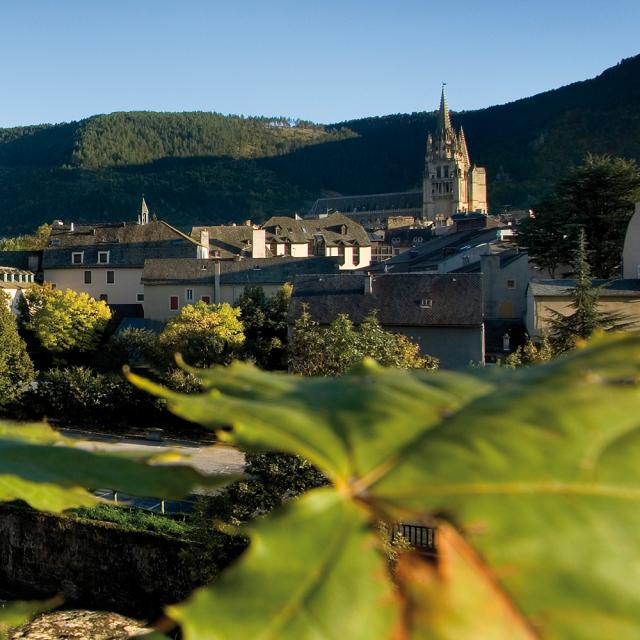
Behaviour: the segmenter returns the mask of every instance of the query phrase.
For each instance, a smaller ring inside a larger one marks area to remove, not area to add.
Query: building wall
[[[623,253],[623,278],[628,279],[635,279],[640,278],[640,201],[635,206],[635,212],[630,221],[626,232]]]
[[[528,261],[526,254],[501,268],[499,255],[491,255],[481,258],[481,269],[483,276],[483,292],[484,314],[486,318],[525,319],[527,305],[526,298],[528,283]]]
[[[422,353],[437,357],[440,361],[440,368],[458,370],[467,368],[471,362],[484,364],[484,334],[483,327],[440,327],[386,326],[386,330],[406,335],[410,340],[419,344]]]
[[[166,321],[176,316],[184,306],[198,302],[204,297],[208,297],[211,303],[224,303],[235,304],[243,293],[246,285],[229,285],[221,284],[219,300],[216,300],[214,284],[200,285],[166,284],[168,285],[144,285],[144,292],[145,297],[144,306],[144,317],[153,320]],[[266,296],[271,298],[283,285],[275,284],[260,284]],[[178,309],[174,310],[170,309],[170,302],[171,296],[178,296]],[[191,289],[193,293],[193,300],[187,300],[187,289]]]
[[[468,210],[471,212],[480,212],[484,213],[488,212],[486,171],[483,167],[473,167],[469,172],[468,176],[469,186],[469,199]]]
[[[308,243],[291,243],[291,257],[308,257]]]
[[[549,320],[553,310],[568,316],[575,310],[571,308],[571,301],[569,297],[546,297],[540,296],[534,297],[529,289],[527,296],[527,302],[526,323],[527,331],[532,338],[540,338],[549,328]],[[604,312],[620,313],[630,320],[637,322],[640,328],[640,293],[638,298],[619,298],[609,297],[600,299],[599,309]]]
[[[145,292],[141,282],[142,274],[142,268],[121,268],[105,266],[101,267],[87,265],[76,268],[48,269],[44,270],[44,280],[61,289],[71,289],[78,292],[85,292],[98,300],[102,294],[108,295],[108,304],[136,304],[140,303],[136,296]],[[114,271],[115,283],[110,285],[106,283],[106,271]],[[85,284],[84,279],[85,271],[90,271],[92,275],[92,284]]]

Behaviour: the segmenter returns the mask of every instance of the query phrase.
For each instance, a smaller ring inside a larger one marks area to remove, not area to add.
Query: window
[[[360,249],[359,245],[357,245],[353,247],[353,263],[357,265],[360,261]]]
[[[507,288],[510,289],[515,289],[516,287],[516,281],[512,279],[508,279],[510,280],[507,280]]]
[[[174,295],[170,296],[170,310],[178,310],[179,305],[179,301],[178,296]]]
[[[72,252],[72,264],[76,265],[83,264],[83,256],[84,252]]]
[[[114,284],[115,282],[115,272],[113,271],[107,271],[106,274],[106,283],[109,284]]]
[[[109,262],[109,251],[99,251],[98,254],[98,264],[108,264]]]
[[[205,303],[206,304],[210,304],[210,296],[206,295],[202,295],[204,296],[201,296],[201,301]]]
[[[426,298],[421,300],[420,304],[421,308],[432,308],[433,306],[433,300],[431,299]]]
[[[444,169],[444,177],[447,178],[449,177],[449,166],[445,166]]]
[[[100,294],[99,296],[99,300],[101,301],[105,301],[103,302],[108,303],[108,295],[106,294]]]
[[[437,167],[436,172],[437,178],[440,179],[442,175],[441,172],[441,167]]]
[[[185,300],[188,302],[193,302],[194,296],[194,294],[193,289],[189,288],[187,288],[185,294]]]
[[[92,272],[90,271],[85,271],[84,274],[84,283],[87,284],[91,284],[92,282]]]
[[[144,294],[140,293],[138,293],[137,296],[137,301],[139,302],[143,302],[144,300]]]

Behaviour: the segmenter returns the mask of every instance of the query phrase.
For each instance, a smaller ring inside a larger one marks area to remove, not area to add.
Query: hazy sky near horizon
[[[450,105],[454,110],[473,109],[503,103],[597,75],[620,60],[640,53],[640,0],[609,0],[606,4],[571,0],[460,0],[451,3],[428,0],[291,0],[219,2],[215,0],[6,0],[0,3],[0,127],[75,120],[98,113],[126,110],[186,111],[196,110],[253,115],[283,115],[328,123],[366,116],[436,109],[442,81],[446,81]]]

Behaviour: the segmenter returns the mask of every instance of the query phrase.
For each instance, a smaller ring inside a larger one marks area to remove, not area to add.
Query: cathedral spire
[[[437,134],[438,137],[442,137],[443,134],[452,133],[452,126],[449,113],[445,91],[446,83],[443,83],[438,117]]]

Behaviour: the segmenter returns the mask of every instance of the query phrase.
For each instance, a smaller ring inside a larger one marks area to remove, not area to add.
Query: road
[[[245,456],[241,451],[226,445],[199,445],[189,441],[167,440],[157,441],[129,438],[122,438],[102,434],[66,429],[60,429],[62,435],[75,441],[75,446],[90,451],[113,452],[121,453],[130,452],[154,455],[165,453],[170,450],[186,457],[185,463],[204,474],[240,474],[244,472]],[[192,500],[162,502],[159,497],[134,497],[118,493],[117,499],[119,503],[155,511],[178,512],[191,512]],[[93,492],[99,497],[111,501],[116,497],[110,488],[102,488]],[[192,493],[202,495],[213,495],[217,490],[205,489],[195,489]]]

